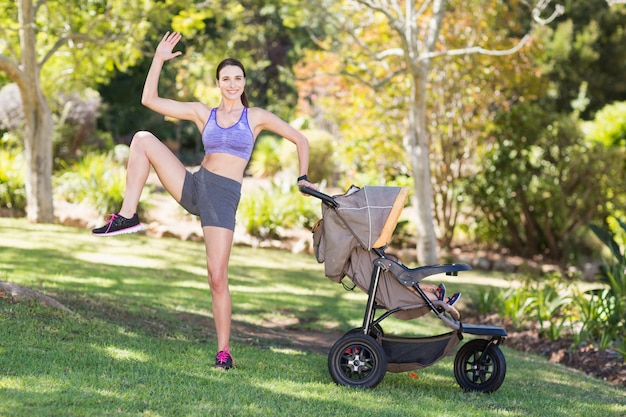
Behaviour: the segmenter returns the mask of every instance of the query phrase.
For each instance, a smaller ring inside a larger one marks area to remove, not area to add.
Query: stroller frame
[[[419,284],[424,278],[443,273],[455,276],[461,271],[470,270],[471,266],[463,264],[443,264],[409,268],[386,254],[384,250],[399,217],[399,209],[386,220],[381,235],[370,250],[375,256],[368,289],[362,327],[353,329],[344,334],[331,348],[328,357],[328,368],[332,378],[337,384],[354,387],[373,388],[382,381],[386,372],[404,372],[429,366],[452,353],[465,334],[473,335],[479,338],[468,341],[456,353],[454,364],[454,374],[457,382],[465,391],[494,392],[502,385],[506,374],[506,362],[500,347],[508,334],[502,327],[461,323],[459,313],[444,302],[431,300]],[[390,316],[408,310],[415,306],[425,311],[421,315],[432,312],[452,331],[440,335],[424,337],[404,337],[384,334],[381,323]],[[399,306],[388,308],[378,303],[375,298],[387,271],[404,286],[411,288],[420,302],[414,306]],[[315,190],[303,187],[300,192],[319,198],[329,209],[337,209],[339,205],[335,198]],[[376,318],[378,310],[386,311]],[[406,192],[400,205],[405,204]]]

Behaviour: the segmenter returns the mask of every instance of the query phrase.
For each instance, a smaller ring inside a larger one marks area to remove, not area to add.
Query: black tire
[[[348,333],[338,340],[331,348],[328,357],[328,366],[331,377],[337,384],[347,386],[365,388],[373,388],[381,382],[386,372],[387,365],[387,361],[385,353],[381,345],[369,335],[354,333],[352,334]]]
[[[454,365],[454,371],[455,377],[459,385],[466,391],[475,391],[488,393],[496,391],[500,387],[504,380],[506,375],[506,363],[504,355],[498,346],[493,344],[489,345],[489,341],[484,339],[476,339],[466,343],[456,354]]]

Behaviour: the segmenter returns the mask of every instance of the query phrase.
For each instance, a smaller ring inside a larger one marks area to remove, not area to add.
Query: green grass
[[[493,394],[464,393],[453,377],[453,356],[417,372],[419,380],[404,374],[387,373],[381,384],[373,390],[358,390],[334,385],[328,373],[326,356],[296,350],[280,342],[233,334],[233,348],[238,368],[224,373],[212,369],[216,347],[212,325],[211,303],[205,275],[203,244],[135,235],[108,239],[91,237],[87,231],[52,225],[32,225],[23,220],[0,219],[0,279],[23,285],[55,298],[75,313],[70,314],[32,302],[14,302],[0,297],[0,416],[338,416],[357,415],[378,416],[626,416],[626,391],[534,355],[520,353],[503,346],[509,372],[501,388]],[[323,267],[312,257],[281,252],[235,247],[232,258],[230,278],[235,324],[249,328],[269,322],[288,322],[300,330],[345,329],[357,326],[362,319],[365,294],[349,291],[323,277]],[[453,278],[441,277],[451,291],[476,292],[479,285],[510,285],[511,280],[472,272]],[[406,322],[393,321],[394,331],[418,334],[441,330],[437,321],[423,319]]]

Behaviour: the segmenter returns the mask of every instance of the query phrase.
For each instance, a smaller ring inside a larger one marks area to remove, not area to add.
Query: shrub
[[[478,162],[482,170],[467,182],[467,196],[471,198],[473,211],[468,216],[475,218],[477,238],[486,242],[497,243],[509,249],[514,254],[530,257],[540,255],[559,261],[572,261],[590,251],[585,235],[589,222],[605,217],[604,210],[612,200],[624,193],[623,168],[624,156],[599,143],[587,141],[573,117],[550,112],[532,104],[520,104],[499,115],[489,133],[493,138]]]
[[[69,202],[88,204],[101,213],[113,213],[118,211],[122,204],[125,187],[126,170],[124,166],[116,162],[112,153],[102,154],[91,153],[70,165],[66,165],[64,170],[57,175],[53,180],[56,196]],[[141,215],[146,211],[149,194],[149,190],[144,190],[137,210]]]
[[[624,115],[626,112],[626,102],[617,102],[607,105],[597,112],[594,120],[591,124],[589,130],[589,137],[592,139],[602,143],[609,147],[613,147],[626,146],[626,122]]]
[[[296,148],[291,142],[271,136],[264,136],[257,141],[252,157],[249,168],[250,173],[254,176],[260,178],[272,177],[282,171],[288,173],[291,178],[295,179],[298,175],[299,162]],[[334,185],[337,167],[334,156],[335,149],[333,136],[322,130],[307,130],[302,132],[309,139],[309,166],[308,175],[311,180],[318,183],[324,181]]]
[[[252,156],[249,167],[249,171],[254,177],[263,178],[276,175],[282,169],[279,156],[280,148],[279,139],[272,136],[263,136],[257,140]]]
[[[335,138],[328,132],[321,130],[304,130],[303,133],[309,140],[309,166],[308,175],[311,180],[318,183],[324,181],[328,184],[332,185],[336,185],[337,163],[335,159]],[[281,165],[295,176],[297,176],[298,162],[297,153],[294,145],[286,141],[282,141],[280,155]]]
[[[260,188],[242,198],[237,213],[238,223],[242,224],[248,234],[258,238],[280,238],[284,230],[292,228],[310,228],[320,215],[317,207],[319,203],[317,199],[303,197],[297,190],[296,186],[290,183],[280,184],[274,181],[269,189]]]
[[[0,208],[7,209],[9,213],[14,216],[24,216],[26,205],[25,176],[25,164],[23,154],[20,148],[0,149]]]

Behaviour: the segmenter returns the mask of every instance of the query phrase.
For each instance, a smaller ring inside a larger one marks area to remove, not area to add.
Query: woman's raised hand
[[[182,54],[182,51],[173,52],[173,49],[182,37],[181,33],[175,32],[166,32],[164,36],[158,45],[156,49],[156,55],[161,57],[165,61],[172,59]]]

